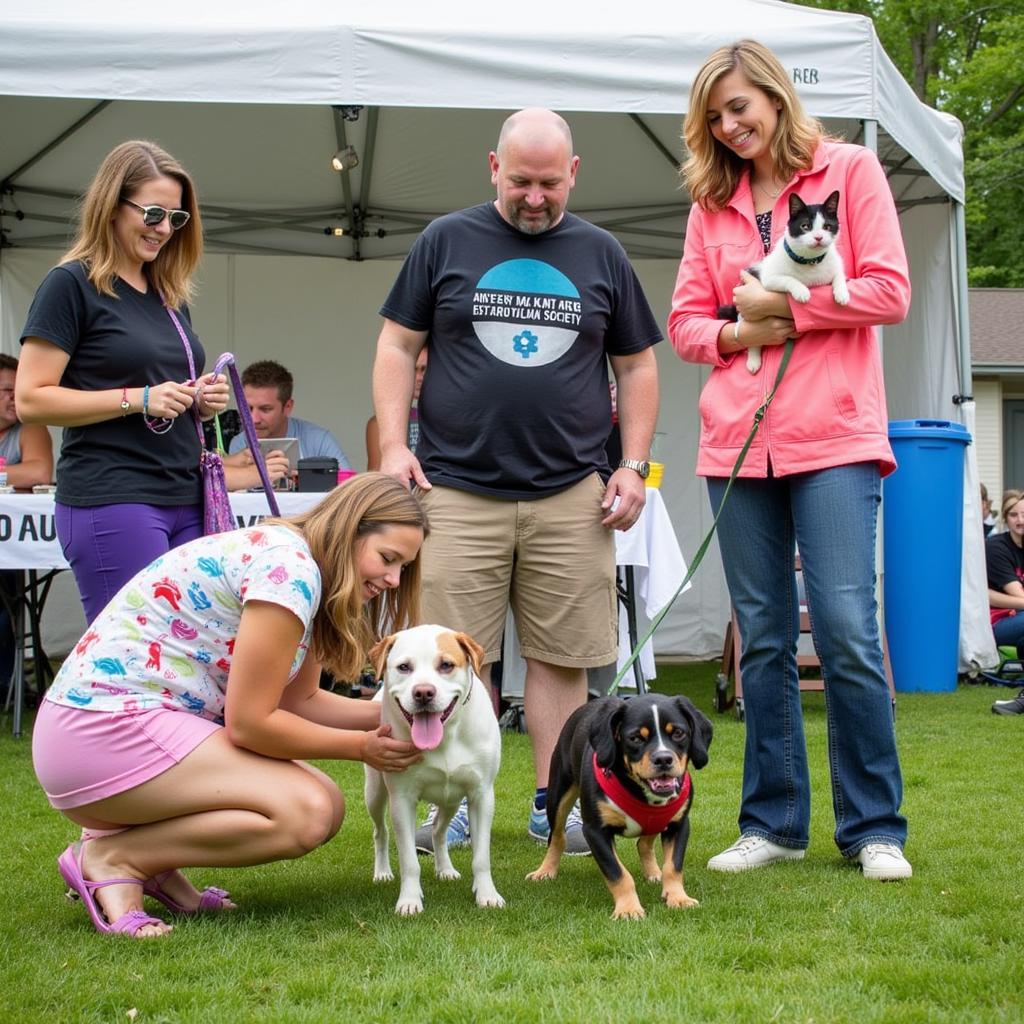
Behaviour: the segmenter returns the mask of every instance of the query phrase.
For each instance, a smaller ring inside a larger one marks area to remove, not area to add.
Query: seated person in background
[[[1024,491],[1010,490],[1004,493],[1001,509],[1005,532],[991,534],[986,541],[986,556],[991,622],[996,643],[1000,646],[1016,646],[1017,657],[1024,657]],[[1007,701],[997,701],[992,707],[993,712],[999,714],[1024,714],[1024,689],[1017,698]]]
[[[988,537],[992,532],[998,520],[992,509],[992,505],[985,484],[981,482],[980,490],[982,517],[982,523],[985,537]]]
[[[6,459],[8,485],[20,489],[29,489],[38,484],[50,484],[53,479],[53,459],[52,442],[48,429],[42,424],[20,424],[15,407],[15,382],[18,360],[8,354],[0,354],[0,456]],[[0,601],[0,684],[6,683],[11,677],[15,653],[13,629],[7,602]],[[2,570],[0,574],[0,587],[11,603],[17,592],[17,570]]]
[[[290,415],[294,405],[292,375],[283,365],[271,360],[263,360],[250,364],[243,372],[241,378],[248,407],[252,416],[256,434],[259,439],[293,437],[299,440],[299,457],[331,457],[337,459],[339,469],[352,469],[349,462],[337,441],[325,428]],[[224,459],[225,476],[229,490],[241,490],[260,486],[260,479],[243,430],[229,442],[229,455]],[[281,452],[271,452],[266,461],[269,477],[274,484],[290,473],[287,459]]]
[[[0,354],[0,457],[6,458],[8,485],[21,489],[29,489],[38,484],[50,484],[53,479],[53,459],[52,442],[48,429],[42,424],[23,424],[19,422],[15,406],[15,382],[18,360],[10,355]]]
[[[428,347],[424,346],[420,351],[416,359],[413,397],[409,418],[407,438],[407,444],[410,450],[415,452],[419,434],[419,428],[417,414],[417,406],[427,365]],[[367,459],[367,470],[375,471],[380,469],[381,456],[379,438],[379,429],[376,414],[367,421],[365,436]]]

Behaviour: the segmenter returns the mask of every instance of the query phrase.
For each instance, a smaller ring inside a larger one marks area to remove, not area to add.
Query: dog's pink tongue
[[[431,750],[436,748],[441,742],[443,735],[443,726],[440,713],[432,712],[422,712],[414,715],[411,730],[411,738],[416,747],[422,750]]]

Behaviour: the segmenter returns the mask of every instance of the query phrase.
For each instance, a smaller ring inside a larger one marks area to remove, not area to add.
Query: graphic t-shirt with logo
[[[307,653],[314,616],[321,598],[321,574],[304,538],[284,525],[265,525],[197,538],[158,557],[121,588],[68,656],[45,697],[53,703],[87,710],[135,713],[157,708],[186,711],[223,723],[226,688],[243,606],[255,599],[282,606],[297,617],[305,629],[288,677],[294,679]]]
[[[528,500],[559,493],[596,471],[607,477],[609,469],[604,449],[611,425],[607,356],[636,354],[662,339],[660,331],[621,245],[608,233],[567,212],[556,227],[537,235],[524,234],[505,222],[491,202],[435,219],[416,241],[380,313],[409,329],[428,332],[430,361],[418,405],[419,440],[416,454],[430,482],[503,499]]]

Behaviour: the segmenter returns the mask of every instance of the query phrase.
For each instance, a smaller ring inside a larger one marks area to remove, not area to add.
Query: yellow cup
[[[662,482],[664,469],[664,465],[659,462],[649,462],[650,471],[646,481],[646,487],[659,488]]]

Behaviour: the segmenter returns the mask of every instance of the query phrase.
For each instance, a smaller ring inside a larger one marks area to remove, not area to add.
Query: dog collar
[[[593,766],[594,774],[600,788],[622,811],[639,824],[643,835],[657,835],[662,833],[674,817],[690,798],[692,786],[689,772],[684,773],[680,794],[664,805],[651,805],[630,793],[610,769],[602,768],[598,763],[596,751],[593,756]]]
[[[814,265],[822,262],[827,254],[827,251],[822,253],[818,256],[809,258],[800,256],[794,252],[784,237],[783,242],[784,248],[788,256],[795,262],[802,265]]]

